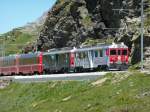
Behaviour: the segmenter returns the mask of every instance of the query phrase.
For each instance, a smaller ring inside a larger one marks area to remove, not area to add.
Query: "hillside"
[[[61,81],[42,83],[28,83],[24,84],[20,83],[12,83],[7,87],[3,89],[0,89],[0,112],[150,112],[150,75],[146,74],[136,73],[138,72],[133,72],[129,74],[109,74],[104,77],[98,79],[94,81]]]
[[[27,23],[27,24],[23,26],[18,28],[14,28],[13,30],[6,33],[2,35],[2,39],[0,39],[0,47],[3,47],[3,44],[5,44],[5,55],[7,55],[19,53],[27,53],[33,51],[33,49],[34,49],[37,42],[35,41],[38,39],[39,33],[42,28],[47,16],[47,12],[44,12],[42,16],[40,17],[35,21],[31,23]],[[2,56],[3,52],[0,52],[0,56]]]
[[[48,12],[47,11],[45,12],[40,16],[42,17],[37,18],[37,20],[33,22],[29,23],[28,23],[24,26],[19,28],[21,32],[28,33],[31,35],[36,35],[38,38],[39,32],[40,32],[45,21],[47,17]]]

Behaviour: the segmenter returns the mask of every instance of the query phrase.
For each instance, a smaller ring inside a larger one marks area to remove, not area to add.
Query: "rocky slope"
[[[123,42],[129,46],[131,50],[131,61],[133,64],[137,63],[140,59],[140,48],[139,50],[140,42],[140,33],[139,29],[140,25],[140,4],[141,0],[87,0],[58,0],[52,9],[48,13],[44,26],[41,31],[40,34],[38,41],[38,45],[37,45],[39,50],[46,50],[52,48],[57,48],[69,46],[78,46],[84,43],[88,43],[88,40],[95,40],[99,42],[105,42],[109,39],[112,41]],[[148,33],[145,36],[145,46],[149,46],[150,38],[149,32],[146,28],[144,33]],[[147,13],[145,13],[145,17],[150,18],[149,15],[150,16],[149,12],[148,5],[145,4],[144,8]],[[146,3],[150,2],[149,0],[146,0],[145,3]],[[148,26],[150,22],[148,22],[147,26]],[[126,10],[121,10],[124,9]]]

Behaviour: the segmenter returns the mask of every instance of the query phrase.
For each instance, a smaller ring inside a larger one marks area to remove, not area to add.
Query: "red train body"
[[[42,53],[38,53],[34,54],[26,54],[18,55],[3,57],[0,58],[0,74],[5,75],[21,74],[29,74],[40,73],[40,75],[43,71],[43,66],[42,59],[43,61],[42,57],[43,59]]]

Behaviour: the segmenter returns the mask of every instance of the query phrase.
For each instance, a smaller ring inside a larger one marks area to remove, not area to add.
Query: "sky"
[[[25,24],[29,22],[33,22],[38,18],[46,11],[50,9],[54,4],[57,1],[55,0],[0,0],[0,34],[6,33],[14,28],[20,27],[25,25]]]

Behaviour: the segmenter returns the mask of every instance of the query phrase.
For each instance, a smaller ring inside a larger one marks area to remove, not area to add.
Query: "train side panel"
[[[79,51],[77,50],[74,52],[75,56],[75,67],[77,70],[78,68],[80,72],[81,69],[85,70],[83,69],[89,70],[97,68],[102,68],[107,66],[107,62],[108,58],[106,54],[106,49],[102,48],[97,48],[96,49],[88,50],[87,50],[83,51],[85,50],[80,51],[79,49]]]
[[[63,72],[68,71],[68,70],[70,67],[70,54],[68,53],[53,53],[55,54],[51,53],[47,53],[43,55],[43,61],[44,71],[49,73],[52,72]]]
[[[1,57],[0,60],[0,74],[5,75],[9,75],[16,74],[17,70],[16,65],[16,60],[15,56],[8,56],[6,57]]]
[[[40,73],[40,75],[43,71],[43,67],[42,63],[43,57],[42,59],[42,54],[41,53],[39,54],[24,54],[19,56],[18,59],[18,66],[17,64],[18,68],[18,73],[21,74],[27,74]]]
[[[38,65],[36,66],[38,66],[38,70],[34,70],[36,71],[40,74],[44,73],[43,72],[43,68],[44,70],[43,65],[43,53],[40,53],[38,56],[39,61],[37,60],[38,61]]]

